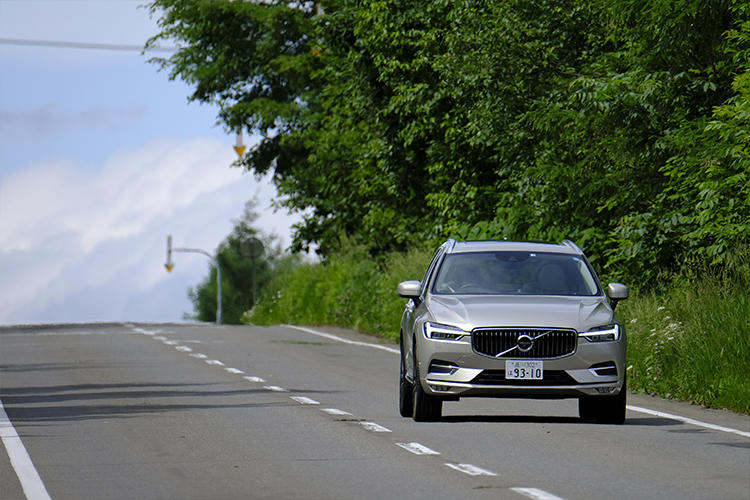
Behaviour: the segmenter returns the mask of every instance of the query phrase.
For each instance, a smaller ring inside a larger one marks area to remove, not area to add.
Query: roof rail
[[[457,242],[455,238],[450,238],[442,245],[446,247],[446,252],[451,252],[455,246]]]
[[[561,243],[562,244],[569,247],[570,248],[583,255],[583,251],[572,241],[568,239],[564,239]]]

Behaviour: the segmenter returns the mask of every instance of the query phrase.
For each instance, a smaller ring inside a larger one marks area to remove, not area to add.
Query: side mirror
[[[401,282],[398,286],[396,291],[398,295],[403,298],[412,299],[419,297],[420,293],[421,283],[422,282],[413,280]]]
[[[610,283],[607,288],[607,294],[610,300],[613,310],[614,310],[617,304],[621,300],[626,300],[629,296],[629,292],[627,286],[623,284],[619,283]]]

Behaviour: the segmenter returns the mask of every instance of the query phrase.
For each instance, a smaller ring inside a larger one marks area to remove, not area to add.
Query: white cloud
[[[63,162],[37,164],[0,178],[0,304],[0,323],[107,320],[178,320],[191,309],[186,296],[186,287],[196,285],[206,273],[208,260],[199,255],[178,254],[176,271],[168,275],[163,267],[167,234],[174,234],[175,245],[199,248],[212,252],[231,230],[233,219],[240,217],[245,202],[257,195],[259,200],[258,210],[265,210],[258,222],[259,230],[277,232],[288,245],[288,227],[297,218],[268,212],[273,189],[266,179],[259,181],[228,166],[235,156],[228,144],[212,139],[196,139],[188,141],[158,140],[139,149],[113,155],[101,169]]]

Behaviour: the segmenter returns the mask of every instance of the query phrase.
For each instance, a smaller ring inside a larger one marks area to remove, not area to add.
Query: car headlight
[[[579,333],[579,336],[583,337],[590,342],[595,342],[616,341],[620,339],[621,333],[621,327],[617,323],[595,328],[586,332]]]
[[[429,339],[435,340],[454,341],[461,340],[465,336],[470,335],[470,333],[452,326],[429,322],[425,322],[424,325],[424,335]]]

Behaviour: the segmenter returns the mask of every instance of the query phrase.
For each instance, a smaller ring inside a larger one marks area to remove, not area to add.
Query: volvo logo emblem
[[[517,344],[517,348],[522,352],[529,352],[533,347],[534,339],[530,336],[526,334],[523,334],[518,337]]]

